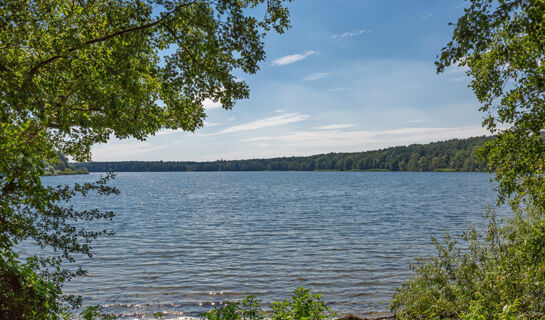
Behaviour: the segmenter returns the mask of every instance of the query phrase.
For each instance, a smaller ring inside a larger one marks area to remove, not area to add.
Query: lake
[[[81,260],[90,275],[74,280],[66,286],[66,291],[84,295],[86,305],[103,305],[107,311],[129,318],[148,318],[156,311],[167,312],[170,318],[191,317],[212,306],[253,295],[267,303],[286,297],[297,287],[304,286],[322,294],[334,311],[340,314],[350,313],[365,316],[387,315],[389,300],[397,287],[410,275],[409,266],[416,256],[426,256],[435,252],[429,237],[461,233],[471,224],[483,229],[487,206],[495,204],[496,197],[490,175],[484,173],[374,172],[173,172],[167,173],[119,173],[112,184],[120,189],[121,195],[107,197],[93,196],[77,200],[77,207],[114,210],[117,214],[113,222],[98,224],[114,230],[116,235],[94,241],[94,258]],[[99,174],[84,176],[43,177],[45,184],[61,184],[95,180]],[[508,214],[503,208],[500,214]]]

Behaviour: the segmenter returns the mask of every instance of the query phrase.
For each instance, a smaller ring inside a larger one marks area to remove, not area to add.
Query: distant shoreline
[[[237,160],[223,160],[199,162],[195,161],[123,161],[78,163],[70,164],[74,169],[85,168],[90,172],[155,172],[224,171],[425,171],[474,172],[486,171],[485,163],[477,158],[476,153],[485,143],[494,138],[487,136],[462,139],[454,139],[446,141],[395,147],[372,151],[345,153],[331,153],[308,156]]]
[[[85,175],[89,174],[89,171],[85,170],[67,170],[63,171],[59,171],[53,172],[49,171],[45,171],[43,176],[55,176],[74,175],[80,175],[84,174]]]
[[[252,172],[294,172],[292,173],[301,172],[308,172],[325,173],[329,172],[362,173],[408,173],[406,172],[415,173],[478,173],[487,174],[490,172],[484,171],[466,171],[444,170],[438,169],[431,171],[403,171],[381,170],[375,170],[369,169],[371,170],[220,170],[208,170],[176,171],[109,171],[89,171],[88,174],[93,173],[110,173],[108,172],[117,173],[178,173],[182,172],[189,173],[197,173],[201,172],[206,173],[218,172],[216,173],[237,172],[243,172],[247,173]],[[45,175],[48,176],[54,176],[52,175]]]

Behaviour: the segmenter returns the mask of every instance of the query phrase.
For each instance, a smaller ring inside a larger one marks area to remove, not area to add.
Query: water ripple
[[[84,296],[88,305],[102,304],[108,311],[127,318],[147,318],[157,311],[168,312],[170,318],[181,319],[195,315],[208,308],[253,294],[267,303],[286,297],[294,288],[303,285],[321,293],[336,312],[368,316],[385,314],[389,300],[395,290],[410,274],[408,266],[417,255],[425,256],[434,252],[429,238],[448,232],[458,235],[470,224],[483,228],[486,207],[496,201],[489,175],[476,173],[300,172],[215,172],[211,173],[121,173],[113,183],[123,192],[117,197],[90,197],[76,201],[78,207],[114,210],[117,214],[115,221],[94,225],[98,228],[110,227],[116,232],[115,236],[94,242],[94,258],[83,262],[90,275],[72,281],[65,289]],[[49,177],[44,179],[47,184],[81,182],[98,178],[95,173],[88,176]]]

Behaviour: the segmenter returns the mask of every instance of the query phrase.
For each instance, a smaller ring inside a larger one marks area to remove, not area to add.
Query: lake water
[[[429,237],[446,233],[459,234],[471,224],[484,228],[486,207],[495,204],[496,197],[488,174],[478,173],[345,172],[182,172],[176,173],[120,173],[112,184],[120,189],[121,195],[106,197],[93,196],[77,201],[81,208],[98,208],[116,211],[115,221],[102,224],[115,231],[115,235],[94,242],[94,258],[82,260],[90,275],[75,280],[66,286],[66,292],[75,292],[84,296],[86,305],[103,305],[106,311],[132,318],[148,318],[156,311],[168,312],[170,318],[193,316],[212,306],[254,294],[266,303],[286,297],[297,287],[304,286],[322,294],[335,312],[371,316],[387,314],[389,300],[397,287],[410,275],[409,265],[417,255],[424,256],[435,253]],[[84,176],[44,177],[45,184],[73,183],[95,180],[99,174]]]

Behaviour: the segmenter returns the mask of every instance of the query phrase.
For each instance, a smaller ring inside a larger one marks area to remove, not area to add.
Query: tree
[[[95,192],[108,195],[117,191],[106,186],[107,178],[85,185],[44,187],[40,179],[45,163],[53,161],[58,151],[77,160],[90,160],[90,147],[96,143],[103,143],[113,136],[122,139],[132,137],[142,141],[162,128],[190,130],[201,127],[206,116],[202,103],[207,99],[220,102],[225,109],[232,108],[236,100],[248,97],[248,85],[235,74],[256,72],[265,57],[263,38],[272,29],[281,34],[289,25],[289,13],[284,4],[287,0],[145,0],[121,1],[107,0],[79,1],[51,0],[5,0],[0,3],[0,258],[1,266],[19,266],[14,246],[25,239],[31,239],[41,246],[50,247],[60,252],[59,256],[39,258],[28,272],[40,272],[40,277],[54,284],[56,291],[69,277],[83,273],[57,269],[63,260],[73,261],[73,253],[89,254],[90,240],[108,231],[89,231],[79,228],[75,221],[112,218],[113,214],[92,209],[80,211],[62,204],[75,196]],[[17,318],[45,319],[52,315],[46,312],[42,315],[19,314]],[[24,272],[12,273],[20,283],[25,282]],[[14,310],[7,300],[1,300],[0,308]],[[258,11],[265,16],[257,19]],[[14,289],[13,295],[22,293]]]
[[[545,2],[534,0],[472,0],[464,15],[458,20],[454,31],[453,39],[443,50],[436,63],[438,72],[442,72],[449,66],[464,67],[472,80],[470,85],[482,105],[481,110],[488,114],[483,123],[497,137],[488,143],[481,153],[487,161],[488,169],[494,172],[499,183],[500,201],[512,200],[512,204],[517,206],[524,197],[545,208],[545,186],[544,182],[545,158],[545,143],[541,134],[545,126],[545,66],[544,62],[545,42]]]
[[[543,319],[545,315],[545,245],[545,143],[542,132],[545,125],[545,24],[545,1],[539,0],[470,0],[464,15],[457,22],[452,40],[443,50],[436,63],[438,72],[443,72],[448,66],[463,67],[472,79],[471,86],[482,105],[481,110],[488,114],[482,124],[497,135],[479,151],[498,182],[499,202],[509,201],[514,215],[500,223],[490,211],[488,231],[483,235],[473,228],[460,237],[463,243],[459,245],[447,235],[444,244],[435,241],[438,251],[438,255],[419,260],[414,268],[415,274],[399,288],[392,301],[391,308],[398,319]],[[476,166],[471,157],[464,161],[464,168],[470,169]]]

